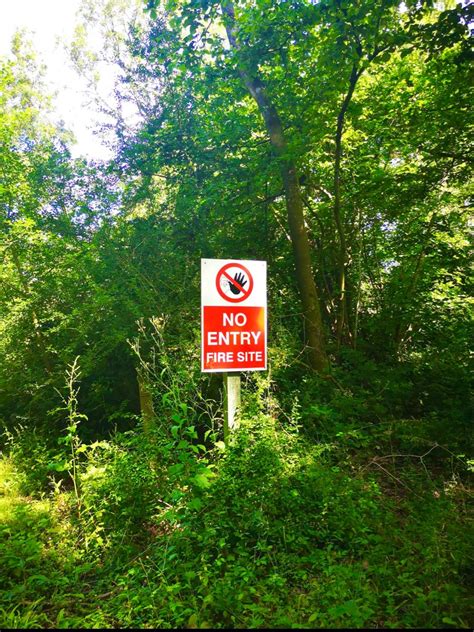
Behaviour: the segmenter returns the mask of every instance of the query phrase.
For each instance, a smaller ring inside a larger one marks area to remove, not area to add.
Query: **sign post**
[[[227,445],[228,442],[229,434],[235,429],[239,428],[238,408],[239,410],[241,403],[241,380],[239,374],[235,374],[223,373],[224,381],[224,440]]]
[[[228,443],[229,432],[238,426],[238,409],[240,405],[240,371],[257,370],[267,370],[267,343],[266,261],[201,259],[201,367],[203,372],[224,372],[225,402],[224,431],[225,442]]]

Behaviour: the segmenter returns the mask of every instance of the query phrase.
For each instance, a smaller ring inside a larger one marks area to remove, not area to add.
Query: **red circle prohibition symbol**
[[[246,267],[239,263],[228,263],[219,270],[216,276],[216,288],[220,296],[226,301],[233,303],[238,303],[243,301],[249,297],[253,289],[254,282],[252,276]],[[248,276],[249,285],[247,290],[227,273],[228,268],[237,268],[243,271]],[[224,293],[220,284],[222,277],[225,277],[229,283],[230,283],[241,292],[241,296],[231,297]]]

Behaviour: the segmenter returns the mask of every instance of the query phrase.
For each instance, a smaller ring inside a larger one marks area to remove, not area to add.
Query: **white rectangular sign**
[[[217,372],[259,370],[265,370],[267,365],[267,330],[266,261],[241,260],[201,259],[201,366],[203,372]]]

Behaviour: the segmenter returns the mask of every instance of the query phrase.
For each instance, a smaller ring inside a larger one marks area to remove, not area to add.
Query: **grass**
[[[3,570],[0,597],[0,626],[9,628],[198,627],[303,627],[426,627],[431,628],[470,627],[474,619],[470,603],[472,540],[468,504],[469,492],[459,478],[442,478],[439,460],[428,464],[430,476],[418,462],[383,461],[385,471],[368,466],[374,445],[367,445],[355,455],[352,443],[309,444],[294,432],[284,432],[260,419],[258,424],[244,425],[230,451],[192,460],[182,433],[171,447],[153,447],[161,453],[160,467],[155,459],[151,477],[145,436],[124,437],[101,452],[94,452],[82,468],[82,506],[79,514],[72,491],[59,491],[34,498],[20,495],[19,475],[7,457],[0,460],[0,564]],[[389,449],[378,436],[377,443],[382,450]]]

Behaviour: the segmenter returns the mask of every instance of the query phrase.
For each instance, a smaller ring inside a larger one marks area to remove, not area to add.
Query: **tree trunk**
[[[419,280],[422,274],[424,262],[429,245],[429,240],[431,235],[431,231],[437,218],[437,214],[433,213],[430,219],[424,238],[422,247],[417,256],[415,267],[409,286],[405,293],[405,305],[409,305],[410,302],[415,294]],[[410,327],[410,323],[407,319],[402,305],[400,317],[395,327],[394,336],[394,342],[398,353],[408,331]]]
[[[322,373],[328,369],[328,359],[326,355],[319,297],[312,270],[310,246],[304,221],[303,205],[296,165],[294,161],[286,155],[287,146],[282,124],[278,112],[270,99],[260,78],[252,75],[243,65],[239,63],[239,72],[245,86],[255,101],[264,120],[271,144],[279,162],[285,193],[289,229],[295,260],[297,282],[302,302],[307,342],[310,348],[310,362],[313,369]],[[221,3],[229,45],[239,52],[240,46],[237,40],[234,7],[231,1]]]
[[[341,106],[337,119],[337,124],[335,142],[334,185],[334,198],[333,211],[339,242],[338,268],[339,284],[339,288],[338,304],[336,322],[336,338],[338,349],[342,341],[344,331],[347,327],[348,315],[347,304],[346,285],[347,247],[341,205],[341,171],[342,149],[342,138],[346,113],[352,97],[358,79],[361,73],[357,69],[357,64],[354,62],[349,82],[349,88]]]

